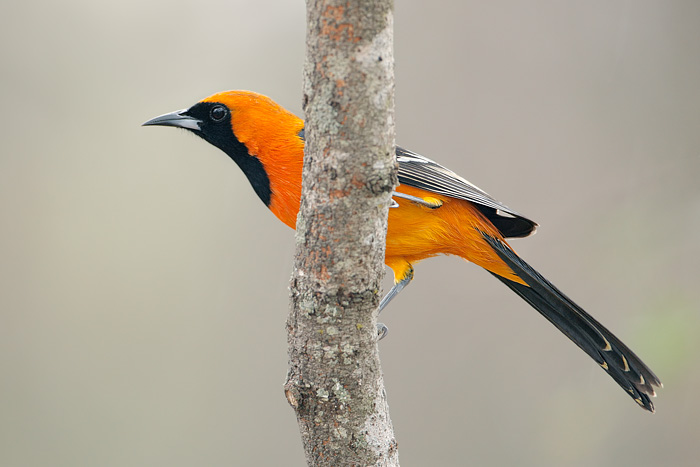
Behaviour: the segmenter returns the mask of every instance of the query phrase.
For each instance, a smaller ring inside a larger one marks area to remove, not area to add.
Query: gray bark
[[[398,451],[389,414],[376,341],[376,313],[384,268],[384,254],[388,209],[397,179],[394,150],[393,0],[307,0],[307,50],[304,88],[305,132],[306,142],[301,206],[297,223],[295,264],[291,284],[290,314],[287,322],[290,366],[285,389],[287,399],[296,412],[308,464],[314,466],[398,466]]]

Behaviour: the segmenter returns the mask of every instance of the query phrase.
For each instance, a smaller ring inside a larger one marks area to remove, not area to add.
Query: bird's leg
[[[388,293],[384,296],[380,303],[379,308],[379,314],[397,294],[403,290],[405,286],[409,284],[413,278],[414,273],[413,268],[409,266],[409,267],[402,279],[395,283]]]
[[[426,207],[432,209],[436,209],[442,206],[443,202],[439,199],[430,197],[422,198],[398,192],[393,192],[392,197],[402,198],[408,200],[421,206]],[[398,203],[397,204],[394,199],[391,207],[398,207]]]
[[[386,295],[382,299],[379,306],[378,315],[388,304],[404,287],[410,283],[413,278],[414,273],[412,265],[405,260],[390,265],[394,271],[403,271],[403,276],[400,280],[396,281],[394,285]],[[379,340],[383,339],[388,333],[388,327],[382,323],[377,323],[377,335]]]

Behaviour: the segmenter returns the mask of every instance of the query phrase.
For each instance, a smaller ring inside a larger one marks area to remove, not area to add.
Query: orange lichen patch
[[[365,186],[364,177],[356,174],[353,177],[351,181],[351,185],[359,189],[363,188]]]
[[[329,193],[329,198],[330,200],[334,200],[344,198],[348,196],[350,191],[346,190],[331,190]]]
[[[335,21],[339,21],[343,19],[343,17],[345,10],[345,6],[341,5],[336,6],[328,5],[325,10],[322,16],[328,17],[332,17]]]
[[[356,37],[354,33],[354,25],[350,23],[338,23],[344,19],[345,6],[335,6],[337,7],[328,6],[322,15],[322,20],[321,35],[326,36],[335,41],[339,41],[345,38],[355,43],[360,41],[360,37]]]
[[[325,264],[322,264],[318,274],[317,278],[323,281],[326,281],[330,279],[330,275],[327,268]]]

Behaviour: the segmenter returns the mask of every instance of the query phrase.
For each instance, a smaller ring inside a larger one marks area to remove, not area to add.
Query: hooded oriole
[[[395,285],[381,302],[380,310],[413,279],[413,266],[417,261],[440,254],[456,255],[483,267],[525,300],[591,357],[644,409],[654,412],[650,397],[655,396],[654,386],[661,386],[659,379],[627,346],[520,258],[506,242],[506,238],[529,236],[535,231],[537,224],[512,210],[452,171],[421,155],[396,147],[399,185],[393,195],[394,203],[389,212],[385,262],[394,271]],[[229,91],[210,96],[189,108],[159,116],[143,124],[180,127],[191,131],[225,152],[243,171],[259,198],[285,224],[294,229],[300,204],[304,141],[304,122],[265,96],[247,91]]]

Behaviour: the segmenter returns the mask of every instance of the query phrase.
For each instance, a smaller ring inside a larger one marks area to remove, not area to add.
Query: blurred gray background
[[[0,466],[158,466],[305,465],[296,420],[281,391],[287,365],[285,323],[294,234],[263,207],[236,166],[215,148],[180,130],[139,127],[148,118],[184,107],[216,91],[239,88],[260,91],[300,115],[305,12],[302,1],[129,1],[5,2],[0,8],[2,68],[0,127]],[[525,303],[483,271],[456,258],[436,258],[419,264],[414,282],[381,317],[392,332],[381,344],[382,363],[403,466],[519,465],[524,466],[697,465],[700,452],[700,291],[698,265],[700,250],[700,2],[686,1],[495,2],[398,0],[395,19],[397,138],[400,144],[441,162],[542,225],[536,237],[512,242],[518,252],[631,346],[664,381],[654,416],[642,411],[589,359]]]

